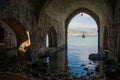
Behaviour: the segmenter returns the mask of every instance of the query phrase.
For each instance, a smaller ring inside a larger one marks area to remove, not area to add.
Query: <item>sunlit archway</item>
[[[99,19],[93,12],[86,9],[81,9],[77,10],[69,15],[69,16],[66,20],[66,29],[67,35],[66,33],[67,38],[66,43],[67,41],[68,51],[68,67],[69,67],[71,72],[76,73],[80,75],[85,75],[85,71],[84,71],[83,67],[79,67],[79,65],[86,64],[84,65],[88,66],[90,62],[92,65],[92,63],[88,58],[91,53],[93,53],[97,54],[100,47],[99,46],[100,42],[99,41],[99,29],[100,31],[99,26]],[[75,67],[77,68],[74,68]],[[81,73],[82,72],[84,73]]]
[[[67,35],[70,22],[74,16],[80,13],[85,13],[89,15],[90,16],[92,17],[90,18],[94,18],[93,19],[95,22],[96,26],[97,25],[96,29],[97,27],[98,39],[98,53],[100,50],[100,22],[99,18],[95,13],[88,9],[84,8],[81,8],[77,9],[75,11],[71,12],[71,14],[66,18],[65,23],[65,30],[66,42],[66,46],[68,44],[67,41]]]
[[[82,12],[80,13],[79,13],[72,18],[68,26],[68,35],[67,33],[68,42],[67,40],[68,45],[68,49],[69,51],[69,46],[71,46],[71,45],[75,47],[86,47],[84,46],[89,47],[87,46],[91,47],[89,46],[93,47],[93,46],[96,48],[92,48],[97,50],[92,50],[94,51],[90,53],[98,53],[98,30],[97,25],[94,19],[89,15],[83,12]],[[83,58],[85,56],[84,54]]]

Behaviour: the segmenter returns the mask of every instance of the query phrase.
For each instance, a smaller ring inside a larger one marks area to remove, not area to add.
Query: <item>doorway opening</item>
[[[68,32],[67,36],[68,52],[68,67],[70,68],[70,72],[75,73],[73,74],[78,74],[78,76],[81,76],[86,75],[87,72],[86,69],[89,71],[91,71],[95,69],[96,65],[97,64],[95,64],[88,59],[88,56],[92,53],[93,53],[97,54],[98,52],[98,28],[96,22],[89,14],[82,12],[79,13],[72,17],[68,25],[68,30],[67,28]]]

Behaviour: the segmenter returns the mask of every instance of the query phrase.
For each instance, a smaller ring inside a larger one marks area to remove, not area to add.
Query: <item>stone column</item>
[[[109,37],[110,41],[110,53],[109,57],[112,59],[116,59],[117,53],[117,42],[118,38],[117,40],[118,36],[118,28],[114,23],[112,26],[111,24]]]

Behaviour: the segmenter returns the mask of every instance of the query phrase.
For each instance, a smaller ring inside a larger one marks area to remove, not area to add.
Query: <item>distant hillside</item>
[[[69,29],[68,32],[68,36],[82,36],[84,34],[86,36],[97,36],[97,32],[93,32],[83,31],[71,29]]]

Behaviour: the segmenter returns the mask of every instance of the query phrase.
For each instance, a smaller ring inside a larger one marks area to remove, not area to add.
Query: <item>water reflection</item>
[[[95,68],[97,64],[98,63],[94,63],[88,60],[88,56],[90,53],[89,51],[95,49],[95,47],[91,47],[90,49],[86,47],[87,48],[83,48],[83,47],[80,49],[79,50],[77,46],[77,48],[69,47],[67,52],[67,49],[64,49],[58,52],[50,54],[52,55],[48,57],[39,58],[39,61],[35,62],[36,63],[31,63],[26,66],[28,66],[26,70],[25,71],[28,75],[28,73],[33,75],[34,77],[34,73],[36,75],[37,73],[37,75],[41,74],[56,73],[54,74],[58,73],[62,73],[61,72],[69,74],[69,76],[73,76],[74,75],[80,77],[80,76],[84,76],[89,72],[93,74],[95,74],[94,71],[95,73]],[[8,50],[7,54],[8,52],[9,56],[11,54],[12,56],[12,54],[16,55],[15,52],[16,54],[16,49],[15,51],[13,50]],[[82,48],[88,50],[89,53],[89,54],[85,52],[82,51]],[[74,50],[73,50],[74,48],[76,49]]]
[[[61,51],[56,53],[52,56],[51,55],[49,61],[50,59],[50,69],[52,70],[49,70],[53,72],[56,71],[65,71],[66,69],[66,64],[67,66],[66,62],[67,63],[66,55],[67,53],[65,49]]]
[[[42,72],[43,71],[42,67],[46,68],[46,70],[44,70],[45,72],[50,73],[63,72],[67,70],[67,52],[66,51],[68,50],[65,49],[59,52],[54,53],[49,57],[44,58],[40,58],[40,60],[39,61],[41,66],[38,67],[41,67]]]
[[[80,56],[79,55],[81,54],[75,55],[77,54],[71,55],[70,52],[65,49],[64,50],[54,53],[49,57],[46,58],[42,58],[41,57],[40,62],[41,67],[40,65],[42,72],[44,69],[44,72],[49,73],[55,73],[66,72],[70,75],[68,76],[72,76],[74,75],[79,77],[81,76],[85,76],[89,73],[87,72],[92,73],[93,76],[95,73],[95,68],[97,64],[95,61],[95,63],[88,60],[89,59],[85,60],[81,60]],[[87,56],[88,58],[88,55]]]

